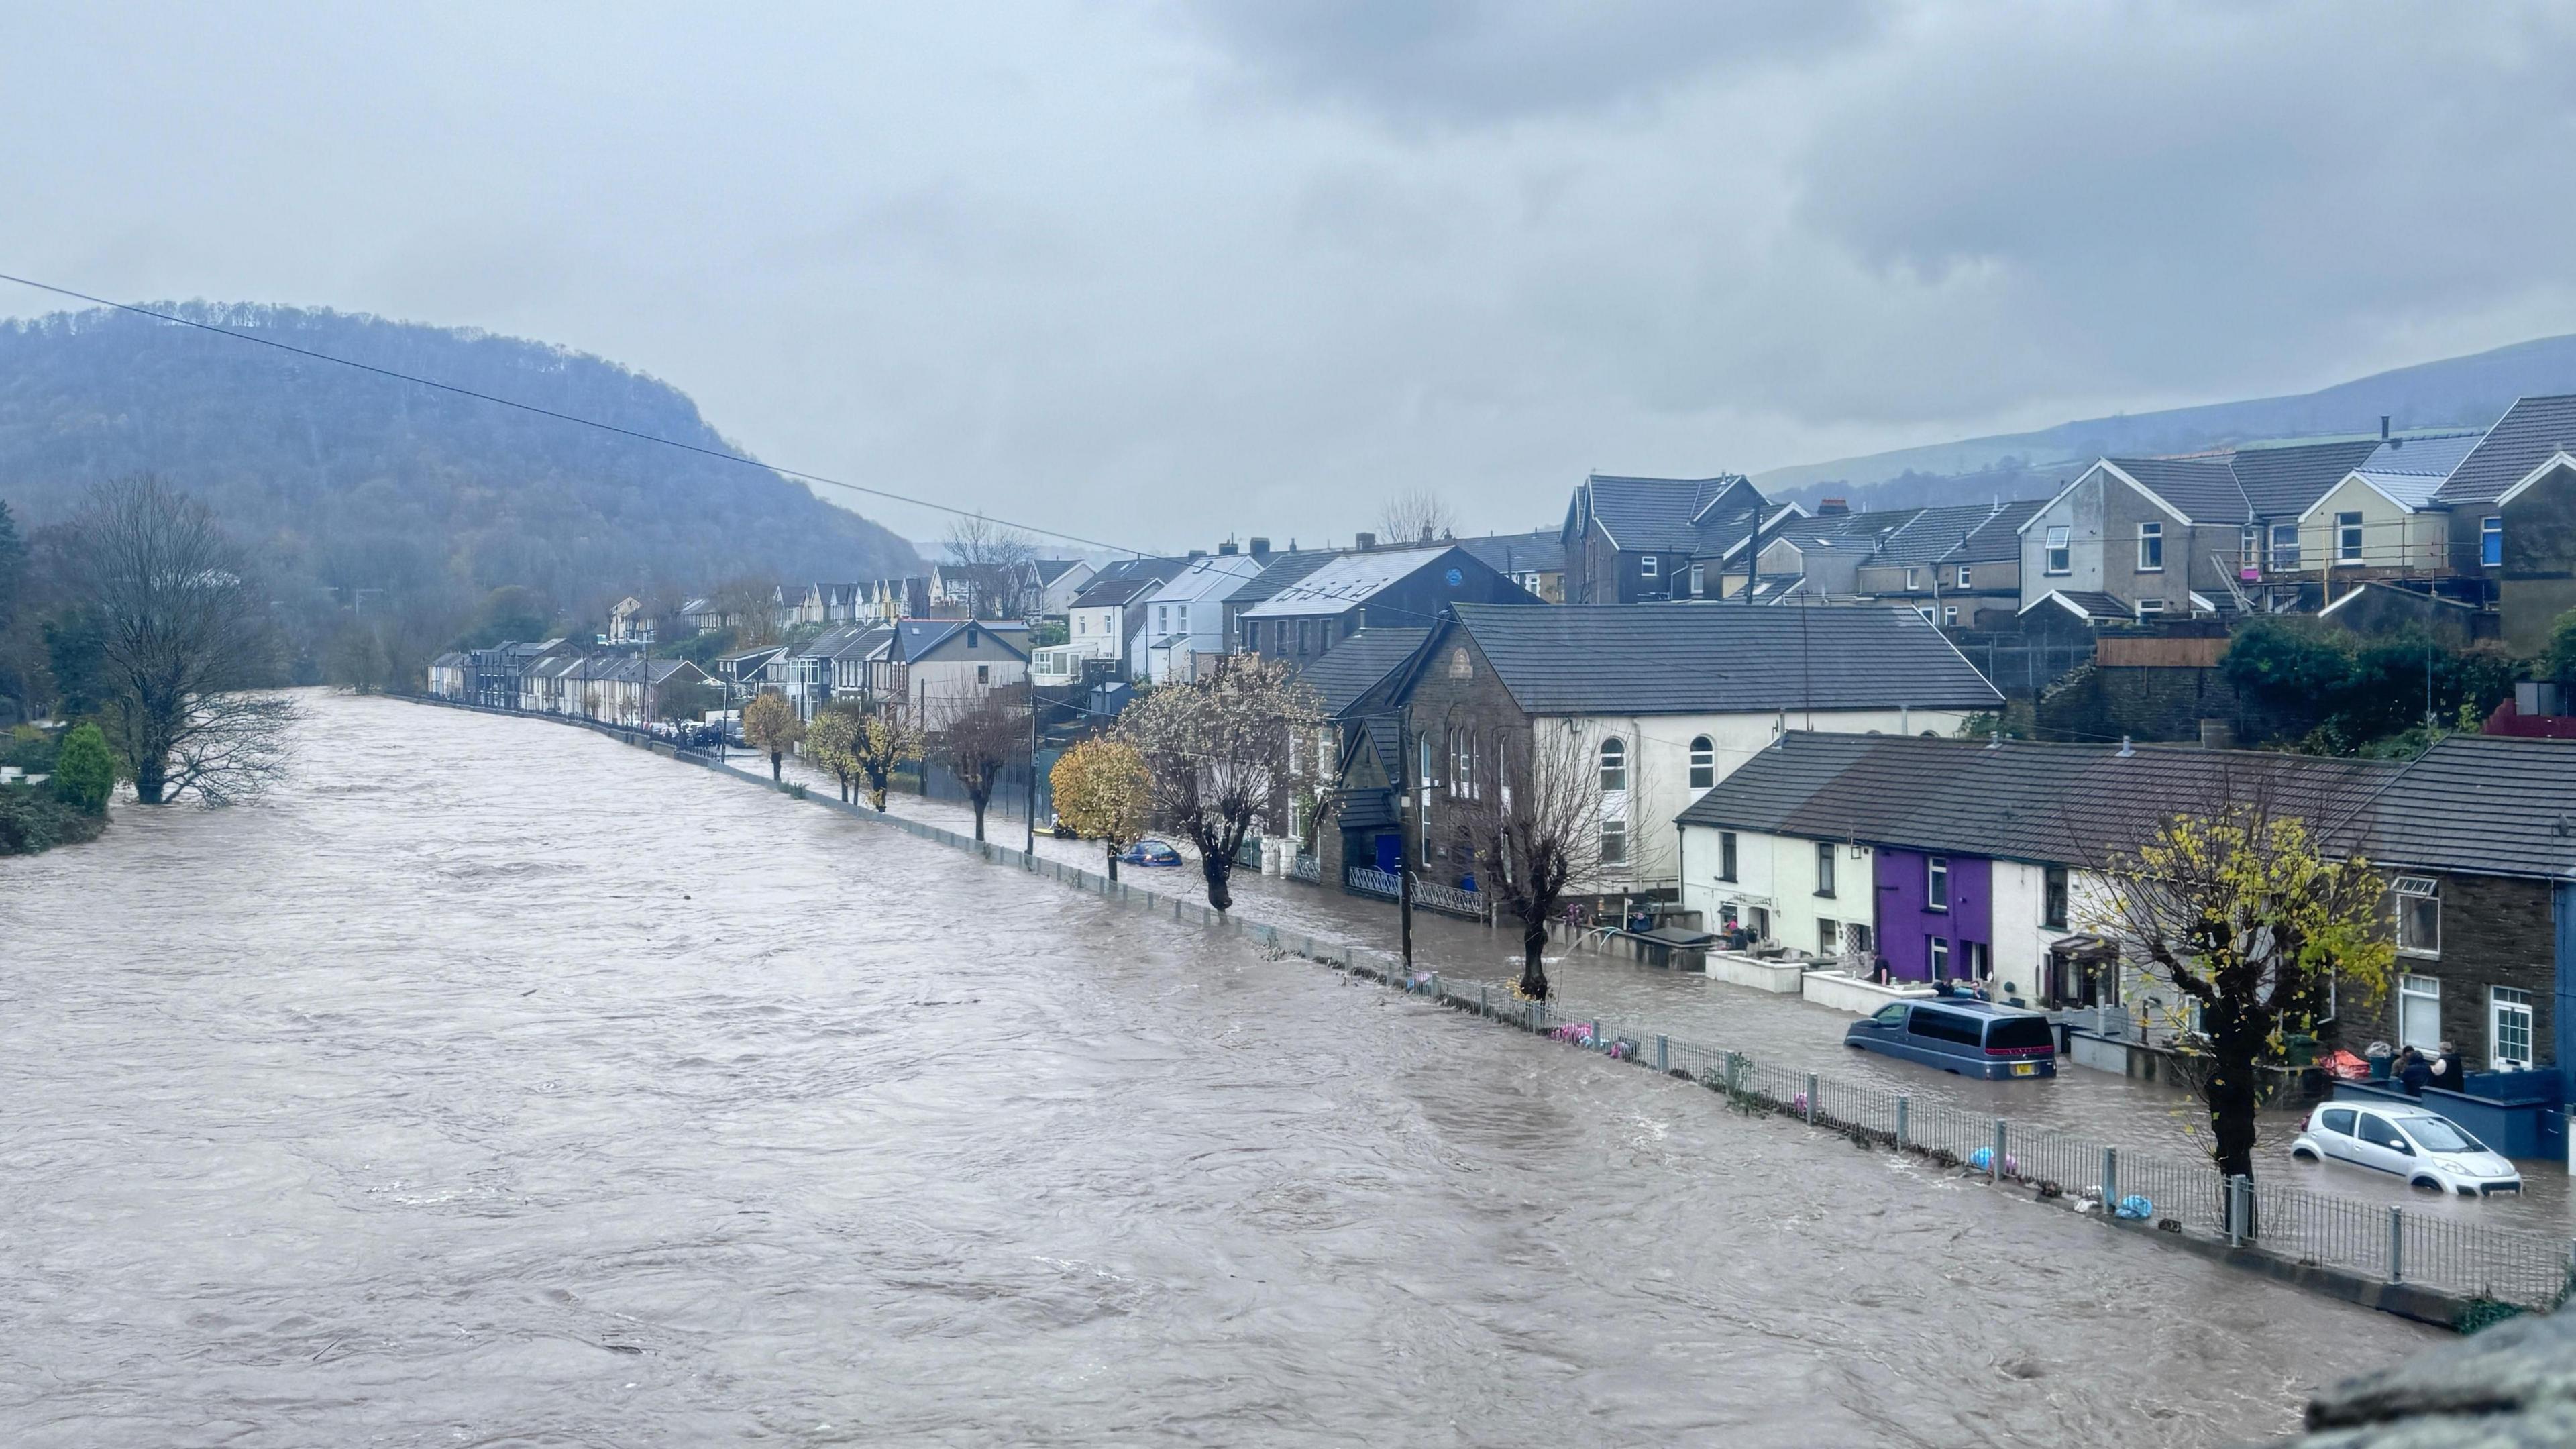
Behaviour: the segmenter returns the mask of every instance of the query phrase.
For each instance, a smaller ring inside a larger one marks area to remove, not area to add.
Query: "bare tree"
[[[776,611],[776,596],[779,585],[775,577],[767,574],[746,574],[728,580],[718,586],[710,597],[726,627],[731,628],[740,647],[755,647],[776,641],[781,633]]]
[[[1397,545],[1427,543],[1454,536],[1456,515],[1443,496],[1431,488],[1419,487],[1394,495],[1386,501],[1379,519],[1382,543]]]
[[[1031,757],[1030,720],[1025,687],[989,691],[951,707],[931,738],[932,751],[966,789],[975,817],[975,839],[984,840],[987,808],[1009,764]]]
[[[1036,550],[1035,540],[1026,533],[997,524],[978,514],[959,519],[951,525],[945,544],[955,567],[964,573],[970,588],[969,613],[972,617],[1002,619],[1025,617],[1036,604],[1035,578],[1031,566]]]
[[[1492,758],[1472,760],[1460,774],[1469,783],[1451,807],[1480,867],[1479,888],[1492,894],[1521,925],[1524,969],[1521,985],[1524,994],[1543,1001],[1551,994],[1543,958],[1550,922],[1568,885],[1589,878],[1600,866],[1603,798],[1596,753],[1580,730],[1556,721],[1533,721],[1527,733],[1509,732],[1472,753]]]
[[[193,791],[204,804],[224,804],[255,795],[281,775],[297,710],[287,699],[263,691],[275,677],[275,641],[263,603],[244,577],[243,557],[201,504],[146,476],[96,485],[69,530],[71,578],[101,621],[105,704],[117,748],[142,804],[161,804]]]
[[[1120,732],[1141,754],[1153,781],[1154,814],[1188,836],[1199,854],[1210,905],[1221,911],[1231,908],[1230,879],[1237,851],[1256,820],[1289,794],[1313,787],[1314,752],[1292,750],[1292,739],[1312,737],[1322,724],[1319,695],[1284,662],[1240,654],[1221,657],[1206,678],[1159,688],[1122,714]]]

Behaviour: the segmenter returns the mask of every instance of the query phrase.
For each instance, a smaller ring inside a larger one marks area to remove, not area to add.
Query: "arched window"
[[[1604,792],[1625,791],[1628,785],[1627,751],[1623,740],[1614,736],[1603,741],[1599,750],[1600,784]]]
[[[1704,789],[1714,785],[1714,747],[1712,739],[1704,734],[1693,738],[1690,743],[1689,766],[1689,788]]]

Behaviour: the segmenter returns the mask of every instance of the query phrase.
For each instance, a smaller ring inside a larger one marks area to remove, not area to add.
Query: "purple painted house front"
[[[1915,850],[1882,849],[1876,864],[1877,948],[1897,978],[1918,981],[1945,978],[1973,980],[1991,973],[1991,861],[1978,857],[1929,855]]]

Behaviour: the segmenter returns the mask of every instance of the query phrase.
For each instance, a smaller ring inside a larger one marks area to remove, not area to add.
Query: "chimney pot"
[[[1819,501],[1818,510],[1819,516],[1845,514],[1850,511],[1847,499],[1841,498],[1826,498]]]
[[[1355,546],[1358,551],[1364,552],[1372,550],[1377,540],[1373,532],[1360,532],[1355,535]]]
[[[2381,441],[2385,442],[2390,438],[2391,430],[2391,415],[2382,414],[2380,418],[2380,435]]]

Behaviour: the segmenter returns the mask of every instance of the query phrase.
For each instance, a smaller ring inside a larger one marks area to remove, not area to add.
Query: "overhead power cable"
[[[534,404],[325,353],[152,308],[107,299],[12,274],[0,273],[0,281],[267,347],[452,394],[765,471],[817,485],[831,487],[961,517],[977,517],[1010,528],[1119,553],[1146,556],[1145,550],[992,516],[978,511],[770,464],[736,454],[703,447]]]

